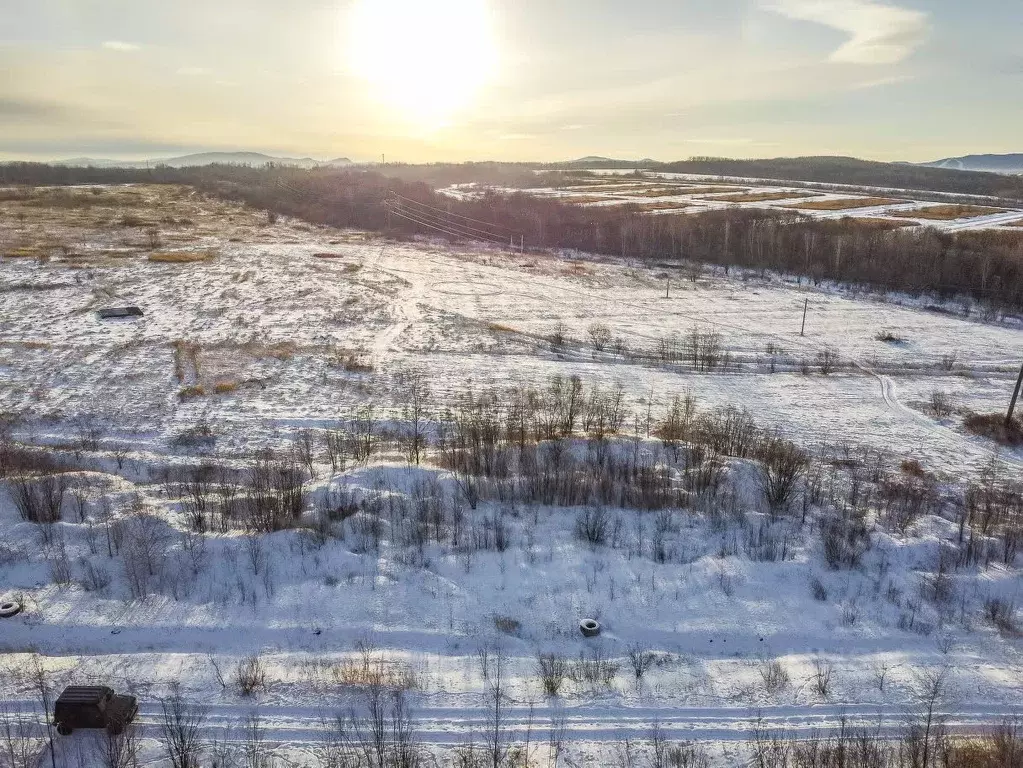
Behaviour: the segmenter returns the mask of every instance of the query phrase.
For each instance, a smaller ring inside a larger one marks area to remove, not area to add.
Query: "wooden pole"
[[[1007,428],[1011,427],[1014,413],[1014,410],[1022,388],[1023,388],[1023,367],[1021,367],[1020,374],[1017,381],[1006,418],[1005,424]]]
[[[800,336],[805,336],[805,329],[808,307],[808,299],[806,299],[804,305],[804,310],[802,322],[801,332]]]
[[[665,297],[666,299],[670,298],[670,280],[669,278],[666,282],[666,292]]]

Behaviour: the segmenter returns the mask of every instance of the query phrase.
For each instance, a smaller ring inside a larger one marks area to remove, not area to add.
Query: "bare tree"
[[[0,767],[5,768],[37,768],[39,755],[46,742],[45,732],[36,719],[24,713],[11,711],[6,703],[0,703]]]
[[[422,452],[426,444],[426,419],[430,398],[429,384],[425,372],[417,368],[401,373],[399,391],[403,406],[402,411],[405,428],[403,439],[406,457],[410,464],[419,464]]]
[[[140,747],[138,728],[130,723],[122,732],[114,733],[106,729],[96,733],[93,746],[93,750],[102,768],[138,768]]]
[[[505,689],[504,666],[504,653],[502,647],[498,646],[493,649],[483,647],[478,652],[478,659],[484,683],[484,703],[487,711],[484,741],[487,752],[487,764],[492,768],[500,768],[505,759],[508,750],[504,725],[504,707],[507,696]]]
[[[170,697],[161,700],[161,713],[159,723],[159,729],[163,738],[163,746],[172,768],[199,768],[203,749],[201,738],[201,731],[209,710],[202,706],[191,704],[186,701],[176,687]]]
[[[919,765],[913,768],[929,768],[937,763],[937,743],[944,735],[944,725],[938,709],[945,695],[949,669],[944,667],[939,669],[927,669],[918,673],[914,682],[914,692],[919,703],[917,720],[910,726],[910,739],[918,744],[920,757]]]

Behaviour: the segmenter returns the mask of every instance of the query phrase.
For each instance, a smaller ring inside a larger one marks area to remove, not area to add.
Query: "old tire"
[[[72,728],[63,723],[58,723],[56,727],[57,733],[62,736],[67,736],[74,732]]]
[[[580,623],[579,627],[581,632],[584,636],[589,638],[598,636],[601,631],[601,626],[595,619],[583,619]]]
[[[15,601],[7,601],[0,604],[0,618],[7,618],[12,617],[21,612],[22,608],[21,604]]]

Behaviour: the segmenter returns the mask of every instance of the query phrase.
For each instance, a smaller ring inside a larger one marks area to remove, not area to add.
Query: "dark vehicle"
[[[69,735],[75,728],[94,729],[106,728],[111,734],[120,734],[134,719],[138,711],[137,700],[134,696],[115,694],[111,688],[104,686],[71,686],[64,689],[55,704],[54,719],[58,733],[62,735]]]

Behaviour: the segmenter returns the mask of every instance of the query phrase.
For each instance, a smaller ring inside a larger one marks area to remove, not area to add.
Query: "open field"
[[[846,722],[890,736],[921,715],[928,678],[943,681],[935,710],[954,731],[1019,715],[1023,662],[1020,628],[1019,476],[1023,453],[966,432],[964,419],[1004,409],[1018,370],[1023,333],[1017,318],[988,324],[958,304],[937,305],[797,283],[771,274],[716,273],[685,264],[646,267],[622,261],[385,238],[279,219],[182,188],[138,186],[35,193],[0,203],[0,250],[33,249],[32,255],[0,260],[0,601],[17,600],[23,612],[0,622],[0,695],[11,709],[32,711],[35,694],[25,671],[38,661],[51,685],[108,681],[140,695],[143,750],[154,761],[163,697],[207,704],[203,729],[242,755],[247,717],[258,712],[263,741],[308,764],[323,757],[336,713],[363,706],[375,690],[404,691],[420,741],[444,760],[468,744],[525,750],[534,764],[616,765],[627,740],[646,758],[655,722],[670,739],[698,740],[716,766],[743,764],[756,720],[800,735]],[[97,309],[141,306],[144,318],[101,322]],[[584,639],[578,628],[584,617],[601,621],[602,635]],[[160,261],[159,253],[217,254],[212,259]]]
[[[763,193],[751,193],[719,196],[711,198],[703,198],[707,200],[730,203],[753,203],[816,197],[820,193],[796,192],[765,192]]]
[[[642,178],[635,178],[635,171],[599,171],[608,175],[602,181],[592,176],[578,177],[588,181],[575,185],[518,190],[543,198],[553,197],[567,203],[586,205],[611,206],[624,205],[635,199],[651,198],[664,205],[643,208],[652,215],[682,211],[693,214],[733,206],[781,211],[797,210],[806,215],[821,219],[853,218],[883,220],[885,228],[895,228],[900,218],[905,222],[898,226],[929,226],[949,232],[977,229],[994,229],[1017,226],[1023,221],[1023,211],[960,203],[937,205],[913,199],[913,193],[905,190],[864,190],[834,191],[835,185],[814,185],[806,183],[787,185],[764,179],[719,179],[681,174],[645,172]],[[463,184],[442,191],[450,196],[463,198],[479,193],[474,184]],[[960,212],[972,212],[969,218],[957,217]],[[621,180],[622,175],[630,177],[627,183]],[[741,186],[721,182],[741,182]]]
[[[1003,209],[966,205],[941,205],[939,206],[930,206],[910,211],[903,211],[892,213],[896,216],[937,221],[947,221],[974,218],[993,214],[1004,213]]]
[[[841,211],[862,208],[872,208],[884,206],[895,205],[906,202],[898,200],[885,198],[867,198],[852,198],[821,200],[788,205],[787,208],[812,211]]]

